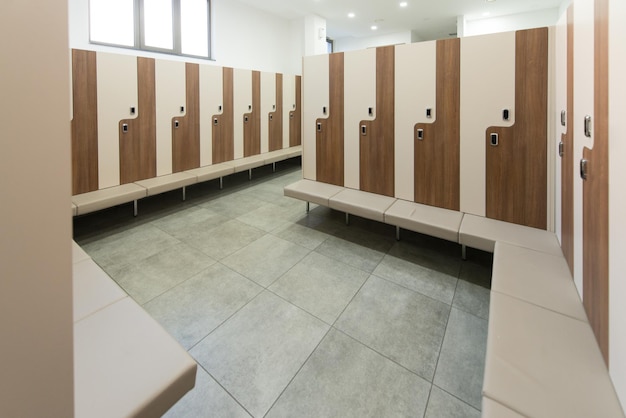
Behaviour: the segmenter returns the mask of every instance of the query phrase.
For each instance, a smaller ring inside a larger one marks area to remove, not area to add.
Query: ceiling
[[[333,39],[348,37],[364,37],[412,30],[423,40],[442,39],[456,33],[456,16],[463,15],[469,20],[513,14],[559,7],[563,0],[497,0],[493,1],[481,0],[406,0],[407,6],[403,8],[399,6],[400,0],[239,0],[250,6],[289,19],[293,19],[313,14],[326,19],[327,27],[327,36]],[[378,28],[375,32],[370,28],[375,24]],[[347,17],[350,12],[355,14],[354,18]]]

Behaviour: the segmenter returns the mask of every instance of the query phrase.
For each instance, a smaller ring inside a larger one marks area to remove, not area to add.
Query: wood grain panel
[[[221,114],[212,116],[212,152],[213,164],[234,160],[234,111],[233,107],[234,103],[233,82],[233,69],[228,67],[223,67],[223,101]]]
[[[252,108],[249,113],[245,113],[242,118],[244,143],[244,157],[260,154],[261,146],[261,110],[260,71],[252,71]]]
[[[155,60],[151,58],[137,57],[138,116],[133,119],[124,119],[119,122],[120,175],[120,183],[124,184],[157,176],[156,175],[156,108],[155,85]],[[124,124],[129,127],[126,133],[123,129]]]
[[[567,12],[567,82],[566,93],[567,91],[566,114],[566,132],[560,137],[563,144],[563,154],[561,164],[561,245],[563,253],[566,259],[571,273],[574,274],[574,180],[574,123],[573,119],[574,103],[574,26],[573,5],[570,5]]]
[[[268,115],[269,143],[269,151],[275,151],[283,148],[283,75],[277,72],[276,77],[276,91],[275,95],[276,97],[275,110]]]
[[[172,118],[172,168],[173,172],[179,172],[194,168],[198,168],[200,164],[200,137],[199,96],[199,64],[186,63],[185,67],[186,85],[186,93],[185,116]],[[178,127],[175,125],[178,121]]]
[[[344,182],[344,146],[343,142],[344,124],[344,53],[336,53],[329,56],[329,98],[328,119],[316,119],[316,175],[317,181],[343,186]]]
[[[487,217],[546,230],[547,224],[547,123],[548,39],[548,28],[540,28],[516,32],[516,75],[515,124],[510,127],[489,127],[486,132],[486,213]],[[490,136],[493,132],[499,135],[499,146],[490,146]]]
[[[302,134],[301,130],[302,122],[301,99],[301,76],[295,76],[295,109],[289,112],[289,147],[297,146],[302,144]]]
[[[360,130],[360,190],[394,197],[394,149],[395,115],[394,110],[395,98],[394,94],[395,84],[395,46],[389,46],[376,48],[376,119],[371,121],[361,121],[356,129]],[[361,130],[365,126],[365,135]]]
[[[460,179],[459,175],[460,141],[460,38],[436,41],[436,99],[435,122],[431,124],[421,123],[415,125],[414,134],[415,145],[414,149],[415,201],[419,203],[455,210],[459,210],[460,200]],[[424,134],[422,141],[417,138],[417,129],[422,129]]]
[[[583,303],[590,323],[608,367],[609,361],[609,283],[608,276],[609,232],[608,193],[609,155],[609,91],[608,82],[609,78],[608,63],[608,0],[595,0],[594,33],[594,92],[593,149],[583,148],[583,158],[587,160],[589,169],[587,180],[583,182]]]
[[[97,80],[96,53],[91,51],[72,49],[72,79],[73,113],[71,127],[72,149],[72,191],[73,195],[84,193],[98,189],[98,155]]]

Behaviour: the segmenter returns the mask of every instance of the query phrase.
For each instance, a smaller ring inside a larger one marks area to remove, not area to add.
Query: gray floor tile
[[[491,287],[491,282],[493,258],[491,254],[481,253],[478,257],[469,258],[471,257],[468,253],[468,260],[462,262],[459,278],[471,283],[475,284],[488,289]],[[475,250],[476,253],[479,250]]]
[[[202,204],[200,206],[211,210],[224,216],[234,219],[244,214],[254,210],[267,203],[263,201],[247,195],[238,193],[231,193],[226,195],[221,196],[217,199],[212,200]]]
[[[475,409],[451,395],[433,385],[429,399],[428,406],[426,410],[425,418],[480,418],[481,414],[480,411]]]
[[[418,374],[429,381],[432,381],[450,309],[447,305],[382,279],[371,276],[340,317],[334,326],[361,342]]]
[[[269,232],[283,225],[291,220],[292,213],[286,208],[281,207],[268,203],[264,203],[263,205],[236,218],[239,221],[264,231]]]
[[[456,277],[442,272],[425,267],[412,261],[408,261],[402,258],[387,254],[374,270],[374,274],[410,289],[418,292],[447,304],[451,304],[453,299],[457,281]]]
[[[487,332],[487,321],[454,308],[452,308],[435,376],[434,383],[441,388],[477,409],[481,409],[482,389],[485,359]]]
[[[481,286],[461,280],[459,280],[456,289],[453,301],[453,306],[461,310],[479,317],[488,321],[490,296],[490,290]]]
[[[259,229],[252,227],[236,220],[231,220],[209,230],[197,230],[183,240],[185,242],[217,260],[220,260],[229,255],[262,237],[265,233]]]
[[[331,236],[315,249],[315,251],[332,258],[367,272],[372,272],[383,258],[385,254],[384,252],[372,249],[335,236]]]
[[[251,416],[214,380],[199,366],[196,377],[196,386],[172,407],[162,418],[250,418]]]
[[[282,226],[272,231],[272,234],[283,239],[287,240],[312,250],[316,248],[329,237],[329,235],[311,228],[295,223],[287,223]]]
[[[422,417],[424,411],[430,387],[429,383],[340,332],[332,329],[267,415],[269,417],[388,417],[393,416]]]
[[[389,254],[393,256],[413,263],[417,265],[449,275],[458,278],[462,261],[461,256],[461,246],[455,243],[423,235],[405,231],[402,236],[401,241],[397,241],[394,246],[390,249]]]
[[[270,293],[263,292],[219,328],[193,348],[190,352],[206,370],[254,416],[261,416],[265,414],[310,355],[328,330],[328,325]]]
[[[320,254],[313,252],[295,266],[271,286],[270,290],[310,313],[330,324],[334,322],[368,277],[368,273],[345,264]]]
[[[222,265],[217,263],[149,302],[143,307],[187,350],[197,343],[264,289]]]
[[[264,287],[267,287],[296,264],[310,252],[310,250],[290,242],[269,234],[264,236],[222,260],[222,263],[239,273]]]
[[[215,263],[214,259],[183,243],[173,246],[142,260],[119,269],[114,268],[104,269],[132,297],[139,303],[143,304],[186,280]]]
[[[199,229],[204,230],[209,230],[227,221],[229,218],[207,209],[195,206],[174,213],[154,221],[152,224],[162,230],[179,239],[183,239]]]

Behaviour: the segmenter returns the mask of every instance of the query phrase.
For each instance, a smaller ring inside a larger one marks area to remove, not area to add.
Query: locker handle
[[[130,115],[135,115],[136,111],[136,108],[133,106],[131,106],[130,109]]]
[[[368,107],[368,114],[370,117],[373,116],[373,109],[372,107]]]
[[[323,110],[323,114],[326,115],[327,113],[327,108],[325,105],[322,110]]]
[[[503,109],[503,113],[502,113],[504,122],[505,121],[509,121],[510,117],[510,113],[509,109]]]
[[[127,133],[129,129],[128,124],[124,123],[123,125],[122,123],[122,131],[123,133]]]
[[[177,120],[174,121],[174,126],[175,128],[179,128],[179,121]]]
[[[317,131],[320,132],[322,131],[322,125],[319,121],[317,124]]]
[[[420,129],[417,129],[417,139],[421,141],[422,140],[424,139],[424,130],[422,128],[418,128]]]
[[[561,113],[561,124],[562,126],[566,126],[566,110],[562,110]]]
[[[559,142],[558,151],[560,157],[563,157],[564,153],[564,144],[561,140],[561,142]]]
[[[272,105],[273,110],[277,109],[276,108],[276,105],[274,105],[276,104]]]
[[[361,134],[362,136],[366,136],[367,134],[367,126],[365,125],[361,125]]]
[[[580,160],[580,176],[583,180],[587,180],[588,176],[588,160],[587,160],[583,158],[583,159]]]
[[[252,109],[252,105],[248,105],[248,110],[251,111]]]
[[[499,142],[499,137],[498,133],[491,133],[490,136],[490,145],[493,146],[498,146]]]
[[[432,108],[427,108],[426,111],[426,117],[430,119],[431,117],[432,119]]]
[[[584,119],[584,132],[586,137],[591,137],[591,117],[590,115],[586,115]]]
[[[184,106],[180,106],[180,112],[183,113],[184,113],[185,109],[185,107]]]
[[[218,111],[222,111],[222,105],[218,105]]]

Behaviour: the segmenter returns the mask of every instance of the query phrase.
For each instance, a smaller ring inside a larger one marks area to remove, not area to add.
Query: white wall
[[[304,49],[302,38],[303,29],[301,25],[305,22],[299,19],[292,21],[252,8],[235,0],[212,0],[212,57],[214,61],[164,54],[152,53],[130,49],[106,47],[89,43],[89,25],[88,0],[68,0],[70,25],[70,48],[113,52],[117,53],[191,62],[205,63],[237,68],[293,74],[301,74],[301,59]]]
[[[403,32],[363,38],[358,38],[350,37],[335,39],[334,42],[334,51],[339,52],[350,51],[382,46],[402,44],[407,44],[412,42],[412,32],[410,31]]]
[[[559,15],[559,8],[553,8],[527,13],[525,13],[472,20],[465,20],[463,31],[464,36],[469,36],[494,33],[527,29],[531,28],[556,25]]]
[[[66,0],[51,0],[40,2],[9,0],[2,3],[0,17],[0,46],[2,67],[0,80],[0,122],[4,126],[0,138],[0,188],[1,192],[0,217],[0,417],[72,417],[74,412],[73,361],[73,345],[70,180],[69,66]]]
[[[327,53],[326,36],[326,20],[316,15],[310,15],[303,18],[304,26],[303,36],[304,42],[303,56],[316,55]]]

